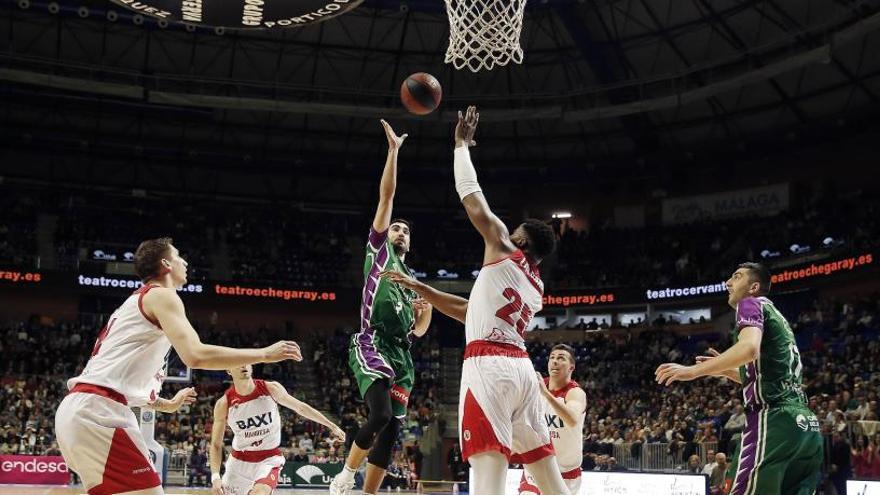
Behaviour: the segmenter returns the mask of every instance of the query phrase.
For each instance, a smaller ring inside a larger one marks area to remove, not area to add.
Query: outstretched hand
[[[345,443],[346,435],[344,431],[337,425],[333,425],[333,426],[330,430],[331,436],[335,441],[341,443]]]
[[[677,381],[690,381],[696,379],[698,377],[692,366],[686,366],[675,363],[663,363],[655,370],[655,379],[658,384],[668,386]]]
[[[263,348],[264,354],[264,358],[261,362],[269,363],[282,361],[291,359],[295,361],[302,361],[302,356],[300,347],[296,342],[290,341],[280,341],[270,346]]]
[[[399,150],[405,140],[409,135],[405,133],[400,136],[396,136],[395,132],[388,122],[383,119],[380,121],[385,131],[386,136],[388,141],[389,151],[395,150]]]
[[[175,412],[180,409],[184,405],[188,405],[192,404],[196,401],[197,393],[193,387],[188,387],[178,391],[170,401],[173,410],[168,412]]]
[[[395,270],[388,270],[380,273],[380,277],[405,288],[416,291],[422,283],[417,280],[399,271]]]
[[[479,114],[476,110],[476,106],[469,106],[464,116],[460,110],[458,113],[458,122],[455,129],[455,147],[464,146],[476,146],[476,142],[474,138],[479,119]]]

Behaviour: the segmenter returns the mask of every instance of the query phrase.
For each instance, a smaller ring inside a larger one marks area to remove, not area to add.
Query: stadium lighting
[[[557,219],[567,219],[572,217],[572,214],[569,212],[557,212],[552,214],[552,218]]]

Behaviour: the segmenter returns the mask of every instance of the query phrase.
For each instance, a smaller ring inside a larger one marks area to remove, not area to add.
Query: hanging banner
[[[329,485],[333,478],[341,471],[344,464],[342,462],[336,463],[311,463],[289,462],[284,465],[279,480],[279,485],[298,487],[325,487]]]
[[[762,215],[772,215],[789,208],[789,185],[786,183],[774,185],[711,194],[665,199],[662,203],[662,220],[664,224],[671,225],[710,219],[719,219],[753,214]]]

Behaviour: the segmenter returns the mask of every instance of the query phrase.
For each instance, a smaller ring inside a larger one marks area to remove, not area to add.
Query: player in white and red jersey
[[[583,430],[586,412],[586,394],[572,377],[575,366],[574,350],[569,345],[559,344],[552,348],[548,361],[548,378],[541,380],[541,391],[547,404],[545,416],[561,473],[572,495],[579,493],[581,482],[581,465],[583,458]],[[542,495],[531,476],[524,473],[519,489],[519,495]]]
[[[400,274],[386,273],[384,277],[413,289],[438,310],[465,323],[467,344],[460,388],[459,414],[461,451],[474,470],[474,492],[483,495],[503,495],[507,468],[510,462],[523,464],[545,495],[565,495],[569,492],[560,474],[543,414],[544,405],[535,371],[526,351],[523,336],[534,314],[542,309],[543,286],[537,264],[555,249],[555,234],[550,226],[540,220],[528,219],[510,233],[504,223],[492,212],[478,183],[468,148],[476,144],[473,139],[479,117],[474,107],[469,107],[465,116],[460,114],[455,131],[454,172],[456,189],[471,222],[485,240],[483,266],[471,291],[469,300],[440,292]]]
[[[280,342],[262,349],[235,349],[204,344],[186,318],[183,304],[175,289],[187,282],[187,264],[168,237],[143,241],[135,252],[135,271],[142,278],[143,286],[128,297],[110,317],[98,336],[90,358],[81,374],[68,381],[69,393],[56,410],[55,427],[59,447],[69,468],[78,473],[89,495],[128,493],[163,494],[159,478],[151,462],[135,416],[129,407],[146,407],[165,412],[176,411],[182,404],[193,402],[195,394],[194,389],[184,389],[169,401],[158,396],[164,378],[167,354],[172,346],[187,366],[205,369],[223,369],[258,362],[275,362],[286,359],[302,360],[299,346],[293,342]]]
[[[209,460],[212,472],[212,495],[269,495],[277,485],[279,474],[286,460],[280,450],[281,434],[281,419],[278,408],[280,404],[311,420],[328,427],[333,438],[341,443],[345,441],[345,433],[322,414],[307,404],[293,397],[277,382],[252,379],[252,366],[246,365],[227,370],[233,380],[233,384],[215,404]],[[225,464],[225,473],[221,479],[219,472],[223,459],[224,435],[227,424],[233,432],[232,451]]]

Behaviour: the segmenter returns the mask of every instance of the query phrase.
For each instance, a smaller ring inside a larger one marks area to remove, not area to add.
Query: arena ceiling
[[[4,147],[123,158],[128,164],[163,161],[218,168],[351,173],[363,161],[383,155],[385,144],[377,119],[384,116],[410,136],[405,155],[414,168],[448,167],[453,112],[471,103],[482,108],[479,163],[494,170],[566,167],[580,168],[658,154],[684,156],[707,146],[737,146],[770,136],[794,137],[812,126],[831,125],[878,113],[880,99],[880,0],[532,0],[527,8],[523,32],[524,63],[477,74],[455,70],[442,62],[448,38],[448,22],[441,0],[368,0],[351,13],[309,26],[277,30],[227,31],[160,25],[150,19],[136,25],[131,13],[103,0],[60,0],[57,14],[45,0],[5,0],[0,9],[0,80]],[[407,74],[422,71],[436,75],[445,89],[441,111],[419,118],[404,114],[397,91]],[[14,176],[18,167],[4,159],[0,175]]]

